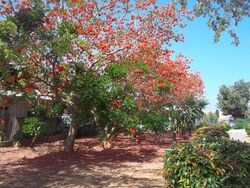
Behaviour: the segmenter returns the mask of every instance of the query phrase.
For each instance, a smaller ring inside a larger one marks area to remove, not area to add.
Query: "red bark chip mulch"
[[[73,177],[68,180],[59,181],[61,175],[57,174],[74,174],[76,170],[78,174],[90,172],[93,169],[97,169],[91,174],[107,169],[114,173],[112,176],[122,173],[119,170],[138,167],[143,164],[153,164],[156,159],[162,159],[164,150],[171,147],[168,136],[166,136],[166,142],[161,142],[161,144],[155,142],[156,138],[154,135],[150,134],[145,136],[145,138],[138,143],[138,141],[132,142],[129,137],[121,136],[112,141],[112,148],[107,149],[103,149],[100,142],[97,138],[81,138],[76,140],[75,147],[75,152],[71,153],[62,152],[63,140],[60,138],[39,139],[33,148],[25,147],[13,148],[15,147],[4,147],[0,148],[0,187],[21,187],[27,185],[37,187],[41,186],[45,183],[50,188],[49,182],[53,188],[57,182],[57,186],[64,187],[68,187]],[[178,137],[178,142],[187,142],[190,140],[185,140]],[[100,175],[105,179],[107,171]],[[90,173],[88,176],[84,176],[81,178],[93,177]],[[40,180],[34,183],[34,178]],[[88,182],[91,188],[92,183],[89,180]],[[82,188],[81,180],[78,184]],[[110,183],[105,186],[109,187],[112,183]],[[101,181],[102,185],[106,181]],[[126,166],[131,164],[132,167]],[[145,185],[142,180],[141,184]],[[68,172],[70,168],[72,172]],[[139,182],[135,179],[135,183]],[[127,173],[132,170],[127,170]]]

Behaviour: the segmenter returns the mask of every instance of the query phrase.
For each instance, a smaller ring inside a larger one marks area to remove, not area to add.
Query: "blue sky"
[[[210,103],[207,107],[206,111],[216,110],[217,96],[219,88],[222,84],[228,85],[232,85],[236,81],[242,79],[246,81],[250,81],[250,19],[246,19],[241,23],[237,29],[237,33],[240,39],[240,43],[238,48],[231,44],[232,40],[225,32],[218,43],[213,43],[213,32],[207,27],[206,23],[206,19],[202,18],[198,18],[191,22],[187,22],[187,27],[183,31],[185,38],[185,42],[172,45],[176,53],[177,52],[182,52],[184,55],[193,60],[191,68],[199,72],[203,81],[205,85],[205,96],[209,103]]]

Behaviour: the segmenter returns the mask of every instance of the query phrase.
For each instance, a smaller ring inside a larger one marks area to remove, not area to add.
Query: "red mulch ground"
[[[163,165],[162,158],[164,150],[171,147],[171,135],[157,136],[148,133],[140,143],[136,142],[131,142],[129,137],[122,136],[113,141],[113,148],[103,150],[99,141],[95,138],[81,138],[76,140],[75,147],[76,152],[70,153],[66,153],[62,151],[63,139],[59,137],[52,137],[38,140],[33,148],[25,147],[13,148],[15,147],[6,147],[0,148],[0,187],[164,187],[164,182],[160,175],[160,171]],[[177,137],[179,142],[187,142],[190,140]],[[25,140],[22,145],[28,145],[29,141]]]

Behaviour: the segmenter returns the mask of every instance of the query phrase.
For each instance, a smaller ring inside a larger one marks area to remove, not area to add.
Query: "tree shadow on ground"
[[[71,153],[67,153],[60,151],[50,153],[30,159],[25,158],[20,161],[14,162],[16,163],[2,165],[2,169],[0,175],[0,187],[78,187],[76,186],[85,187],[108,187],[106,186],[120,187],[117,183],[126,185],[130,181],[136,181],[136,187],[152,187],[144,178],[136,178],[123,174],[122,170],[127,171],[126,162],[133,163],[141,163],[146,161],[148,162],[156,157],[154,149],[143,149],[136,153],[132,151],[126,151],[126,149],[108,149],[100,151],[88,150],[90,151],[79,151]]]
[[[72,153],[66,153],[61,151],[63,140],[58,140],[54,142],[41,142],[32,149],[27,150],[27,148],[13,149],[13,155],[18,155],[22,154],[23,157],[16,160],[11,160],[7,159],[3,162],[0,161],[0,187],[51,187],[88,187],[86,188],[97,187],[127,187],[164,187],[164,182],[159,173],[163,165],[161,157],[166,149],[171,147],[171,143],[168,142],[169,136],[164,137],[166,143],[155,143],[155,139],[153,135],[148,135],[139,143],[135,142],[131,142],[129,137],[121,137],[113,141],[113,148],[104,150],[101,148],[100,143],[97,138],[82,138],[76,140],[76,151]],[[186,142],[189,140],[183,140],[178,138],[179,142]],[[11,148],[6,148],[9,153],[12,151]],[[154,167],[156,158],[158,161]],[[26,155],[22,152],[27,152]]]

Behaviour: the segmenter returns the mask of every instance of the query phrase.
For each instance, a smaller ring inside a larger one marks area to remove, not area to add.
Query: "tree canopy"
[[[245,17],[249,17],[250,15],[250,1],[248,0],[216,0],[212,1],[208,0],[197,0],[194,9],[196,16],[203,16],[208,18],[208,25],[215,33],[214,38],[215,42],[219,41],[220,37],[223,32],[228,31],[229,35],[233,38],[233,44],[238,45],[239,43],[239,39],[236,34],[235,29],[238,25],[243,19]]]
[[[3,91],[10,91],[15,95],[20,94],[25,96],[31,107],[37,103],[46,105],[51,109],[55,109],[53,113],[60,113],[64,108],[71,114],[72,120],[68,136],[65,143],[65,150],[69,151],[73,149],[75,136],[82,119],[80,116],[87,117],[90,113],[97,124],[104,112],[121,108],[125,103],[133,103],[139,111],[149,103],[171,103],[185,100],[191,94],[196,97],[202,95],[203,85],[198,73],[191,71],[189,65],[190,61],[182,55],[172,60],[169,45],[172,41],[183,41],[183,36],[177,31],[186,26],[184,20],[190,19],[190,12],[180,7],[176,7],[171,4],[157,5],[157,1],[148,0],[144,1],[117,0],[111,1],[82,0],[58,1],[53,0],[43,1],[36,0],[28,1],[11,1],[1,1],[0,6],[1,19],[0,24],[0,52],[1,84]],[[98,111],[99,106],[104,109]]]
[[[240,81],[235,82],[233,86],[229,86],[223,85],[220,88],[218,96],[218,106],[223,113],[227,115],[231,115],[235,118],[243,118],[246,116],[247,110],[247,106],[250,99],[250,83],[243,80],[238,80]]]

